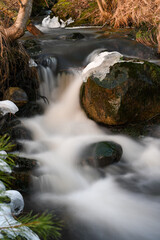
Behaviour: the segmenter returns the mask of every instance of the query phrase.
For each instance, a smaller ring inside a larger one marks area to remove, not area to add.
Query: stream
[[[79,98],[79,94],[82,83],[82,70],[89,62],[93,55],[97,54],[99,50],[113,51],[117,51],[126,56],[130,56],[153,61],[159,63],[153,49],[144,46],[135,42],[130,36],[130,31],[115,33],[110,30],[109,36],[105,37],[103,30],[98,28],[62,29],[51,29],[37,25],[45,34],[37,39],[27,32],[21,41],[34,40],[39,47],[40,51],[35,53],[33,49],[31,54],[38,65],[38,69],[41,82],[41,94],[49,99],[49,105],[46,104],[44,115],[22,120],[25,125],[32,133],[33,141],[23,140],[24,151],[20,154],[25,157],[38,160],[40,166],[37,172],[38,176],[33,178],[33,184],[35,189],[35,193],[32,197],[32,208],[55,210],[61,216],[64,221],[65,229],[62,238],[64,240],[160,240],[160,226],[159,228],[160,217],[160,143],[159,138],[147,137],[142,137],[136,140],[123,135],[117,135],[113,134],[106,128],[100,126],[88,118],[80,107]],[[111,165],[103,169],[98,169],[81,163],[82,154],[85,148],[91,144],[101,141],[112,141],[120,144],[123,150],[122,158],[119,163]],[[70,39],[73,33],[78,33],[82,34],[83,38],[79,39]]]

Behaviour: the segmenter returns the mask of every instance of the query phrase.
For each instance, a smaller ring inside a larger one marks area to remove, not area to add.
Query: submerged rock
[[[101,81],[96,77],[92,75],[89,76],[86,83],[82,83],[80,98],[81,96],[81,104],[86,113],[89,117],[97,122],[110,125],[119,125],[127,123],[132,122],[144,121],[149,119],[160,113],[160,67],[152,63],[146,62],[140,62],[138,63],[129,61],[127,62],[119,62],[110,67],[110,72],[106,75],[102,81]]]
[[[76,32],[71,34],[70,33],[67,37],[66,35],[66,39],[70,39],[77,40],[83,39],[86,37],[84,35],[78,32]]]
[[[87,150],[84,150],[82,158],[83,158],[82,164],[85,165],[87,164],[93,167],[103,168],[108,166],[119,161],[121,159],[122,153],[123,152],[122,147],[118,144],[114,142],[108,141],[103,141],[105,142],[100,142],[92,144],[85,149]]]

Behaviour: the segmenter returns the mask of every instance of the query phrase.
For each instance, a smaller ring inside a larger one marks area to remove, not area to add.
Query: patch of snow
[[[93,75],[93,76],[98,78],[101,81],[105,78],[106,74],[110,72],[110,67],[114,65],[116,63],[120,61],[120,59],[123,55],[118,52],[109,52],[106,51],[98,53],[98,55],[94,56],[93,57],[91,62],[83,69],[82,73],[83,81],[86,82],[89,76]]]
[[[2,151],[4,150],[0,151],[0,159],[6,159],[7,158],[7,154],[6,151]]]
[[[7,173],[11,173],[12,171],[9,165],[4,161],[0,159],[0,171]]]
[[[8,237],[9,238],[13,239],[18,236],[21,236],[27,239],[28,240],[40,240],[38,236],[27,227],[25,226],[20,226],[21,224],[21,223],[15,220],[12,215],[10,207],[8,204],[0,204],[0,227],[1,225],[0,232],[0,238],[3,239],[2,231],[6,233]],[[19,227],[17,227],[18,225]]]
[[[61,19],[60,20],[61,24],[61,28],[63,28],[70,24],[74,22],[74,20],[70,17],[68,20],[64,21]]]
[[[7,190],[6,189],[6,188],[2,181],[0,181],[0,192],[3,191]]]
[[[38,66],[36,62],[31,58],[29,61],[29,67],[37,67]]]
[[[72,19],[72,18],[67,19],[69,20],[63,21],[61,18],[59,22],[59,18],[54,16],[53,18],[50,18],[50,15],[46,17],[42,20],[42,25],[43,27],[52,28],[63,28],[70,24],[71,23],[75,21],[73,20]]]
[[[4,160],[6,159],[7,155],[8,154],[4,151],[0,151],[0,171],[7,173],[11,173],[12,171],[10,167]]]
[[[10,205],[12,214],[17,215],[19,215],[22,211],[24,207],[24,201],[22,196],[18,191],[14,190],[9,190],[7,191],[6,191],[5,195],[9,197],[11,200]]]
[[[12,101],[8,100],[3,100],[5,101],[0,101],[0,112],[3,116],[4,115],[8,113],[10,113],[15,114],[19,109],[18,108]]]

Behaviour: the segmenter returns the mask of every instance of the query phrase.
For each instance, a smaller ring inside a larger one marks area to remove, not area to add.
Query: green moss
[[[96,1],[94,1],[88,2],[88,6],[85,8],[77,3],[76,0],[74,3],[70,1],[63,0],[59,0],[57,4],[56,3],[52,9],[55,15],[59,16],[61,19],[65,20],[69,18],[70,17],[76,21],[70,25],[74,26],[85,25],[93,24],[95,19],[95,14],[92,13],[97,9],[97,5]]]

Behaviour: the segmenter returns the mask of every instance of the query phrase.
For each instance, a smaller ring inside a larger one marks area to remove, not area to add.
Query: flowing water
[[[45,115],[23,120],[24,124],[30,129],[33,135],[33,141],[23,141],[24,149],[23,155],[29,158],[37,159],[41,165],[38,171],[39,177],[35,177],[34,181],[34,185],[38,192],[35,198],[42,206],[48,204],[54,208],[60,209],[66,225],[67,225],[67,235],[62,239],[79,240],[160,240],[160,146],[160,142],[158,138],[144,137],[138,140],[134,140],[126,136],[112,134],[109,130],[101,127],[91,120],[87,118],[80,106],[79,99],[79,94],[82,83],[82,66],[89,60],[84,57],[83,52],[83,63],[79,64],[80,68],[71,69],[67,72],[62,71],[56,74],[50,63],[46,66],[39,66],[39,72],[42,82],[41,93],[47,96],[50,102],[46,108]],[[113,141],[121,145],[123,149],[123,155],[121,161],[102,170],[81,163],[82,154],[85,148],[93,143],[106,140]],[[50,62],[56,65],[56,57],[51,57]],[[85,52],[86,56],[95,49],[90,49],[90,52]],[[76,59],[74,54],[72,60]],[[63,57],[62,54],[59,59]]]

